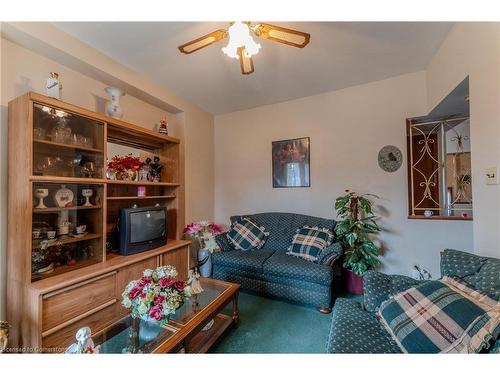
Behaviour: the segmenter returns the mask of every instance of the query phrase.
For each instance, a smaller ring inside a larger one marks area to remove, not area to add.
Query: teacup
[[[75,228],[77,234],[81,234],[85,233],[86,229],[86,225],[80,225]]]
[[[47,231],[47,237],[49,240],[54,239],[56,235],[56,231],[52,231],[54,230],[50,231]]]
[[[41,232],[41,230],[37,229],[35,230],[33,230],[32,233],[32,237],[33,239],[37,239],[40,238]]]

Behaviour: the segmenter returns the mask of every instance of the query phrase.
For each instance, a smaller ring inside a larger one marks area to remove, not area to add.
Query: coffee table
[[[95,344],[100,346],[100,353],[206,353],[209,349],[227,330],[238,327],[239,320],[238,305],[238,298],[240,285],[228,282],[206,278],[200,278],[201,284],[204,290],[201,294],[186,299],[184,304],[175,314],[167,325],[160,325],[156,323],[137,319],[133,319],[129,316],[123,318],[107,328],[97,333],[93,338]],[[232,315],[226,314],[222,311],[232,302]],[[214,323],[209,329],[203,330],[213,319]]]

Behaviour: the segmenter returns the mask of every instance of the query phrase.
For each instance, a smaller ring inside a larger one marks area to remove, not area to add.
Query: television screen
[[[130,243],[138,243],[145,242],[160,238],[165,236],[166,228],[166,218],[164,210],[145,210],[147,211],[133,212],[130,213]]]

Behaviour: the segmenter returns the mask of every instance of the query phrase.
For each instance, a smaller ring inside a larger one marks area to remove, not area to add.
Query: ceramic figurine
[[[34,208],[39,209],[43,209],[48,207],[44,204],[44,197],[45,199],[48,195],[48,189],[44,188],[45,189],[36,189],[35,193],[35,197],[39,199],[39,201],[38,205]]]
[[[168,118],[164,117],[160,120],[159,128],[158,129],[159,133],[166,135],[168,135],[168,124],[167,119]]]
[[[150,181],[152,180],[151,175],[151,158],[147,157],[139,170],[139,181]]]
[[[9,324],[5,321],[0,321],[0,353],[4,352],[7,347],[9,334]]]
[[[160,163],[160,158],[157,156],[155,156],[153,162],[152,164],[151,162],[151,175],[154,182],[159,182],[161,178],[161,171],[163,167]]]
[[[200,275],[196,267],[195,269],[191,270],[189,270],[189,277],[187,283],[188,286],[190,286],[191,294],[194,295],[199,294],[203,292],[203,289],[200,282]]]
[[[75,337],[77,342],[68,347],[65,353],[68,354],[95,354],[99,353],[99,346],[95,346],[95,345],[91,337],[91,329],[88,327],[83,327],[78,330]]]
[[[120,107],[119,98],[125,94],[121,89],[113,87],[108,87],[104,90],[110,95],[110,100],[106,106],[106,113],[110,116],[114,118],[121,119],[123,116],[123,109]]]
[[[70,207],[72,204],[74,196],[74,194],[70,189],[66,188],[66,185],[61,185],[61,189],[57,190],[54,195],[54,201],[56,202],[57,206],[61,208],[66,207]]]
[[[58,73],[54,72],[50,72],[46,82],[46,92],[48,97],[54,98],[60,100],[61,98],[61,94],[62,86],[60,83],[59,77]]]
[[[94,206],[90,203],[90,198],[93,194],[93,190],[91,189],[82,189],[82,196],[85,197],[86,200],[83,206],[88,207]]]

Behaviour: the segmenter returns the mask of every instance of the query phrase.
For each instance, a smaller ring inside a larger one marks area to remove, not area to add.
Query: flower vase
[[[114,118],[121,119],[123,115],[123,109],[120,107],[119,98],[125,94],[121,89],[113,87],[108,87],[104,90],[110,95],[110,100],[106,106],[106,113],[110,116]]]
[[[198,257],[199,271],[201,276],[206,277],[210,277],[212,272],[212,263],[211,254],[209,250],[205,248],[201,248],[198,252]]]
[[[163,329],[160,323],[156,320],[152,318],[147,315],[141,317],[138,326],[138,331],[139,329],[138,336],[141,343],[146,343],[154,340]]]

